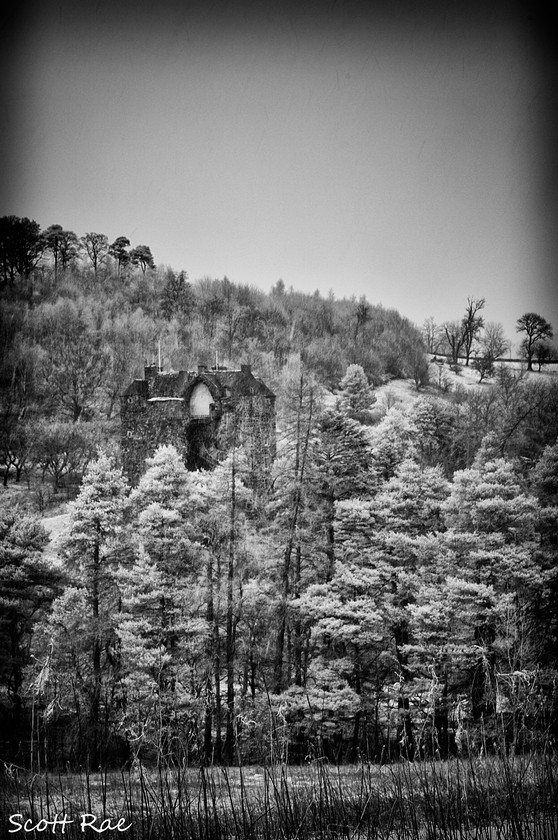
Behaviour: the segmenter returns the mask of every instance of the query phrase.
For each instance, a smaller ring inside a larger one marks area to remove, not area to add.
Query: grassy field
[[[33,775],[8,767],[3,775],[0,836],[41,837],[122,837],[133,839],[187,840],[293,838],[350,838],[354,840],[435,840],[449,838],[488,840],[556,840],[558,836],[558,786],[556,756],[535,755],[512,757],[408,763],[382,766],[365,764],[337,767],[318,762],[302,767],[191,768],[179,767],[156,770],[139,767],[127,772]]]

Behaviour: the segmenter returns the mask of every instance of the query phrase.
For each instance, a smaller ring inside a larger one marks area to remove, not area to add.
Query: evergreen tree
[[[370,410],[376,399],[372,387],[369,383],[363,368],[357,364],[352,364],[347,367],[346,373],[340,383],[338,395],[338,403],[339,409],[350,417],[363,423],[370,422]]]
[[[98,459],[90,464],[85,473],[79,495],[71,507],[71,519],[68,532],[64,540],[62,551],[68,574],[79,590],[79,609],[72,615],[82,650],[87,652],[87,671],[71,677],[73,683],[77,677],[85,716],[80,750],[91,767],[97,767],[105,755],[112,734],[111,730],[115,708],[112,701],[118,674],[119,664],[115,626],[120,596],[117,580],[117,570],[124,557],[122,526],[127,505],[127,486],[121,472],[107,455],[102,454]],[[56,659],[64,652],[64,633],[60,633],[58,645],[54,648],[52,667],[56,672]],[[72,599],[65,593],[64,610],[72,609]]]
[[[7,743],[11,759],[15,760],[19,744],[24,737],[24,671],[30,660],[30,647],[33,628],[45,614],[50,604],[62,585],[63,577],[58,569],[52,567],[42,555],[49,540],[47,533],[38,520],[17,510],[0,510],[0,707],[4,724],[3,740]],[[25,759],[19,755],[20,763]]]

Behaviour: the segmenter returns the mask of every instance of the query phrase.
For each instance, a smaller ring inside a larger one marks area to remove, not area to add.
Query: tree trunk
[[[302,623],[298,616],[294,623],[293,630],[293,653],[294,675],[294,684],[297,686],[302,686]],[[294,596],[296,599],[300,598],[301,564],[301,546],[298,542],[296,549],[294,584]]]
[[[400,755],[412,761],[415,753],[415,742],[410,709],[409,699],[400,688],[398,699],[399,720],[397,736]],[[409,676],[408,659],[401,651],[402,646],[408,644],[408,631],[406,625],[399,625],[395,630],[396,654],[403,680]]]
[[[98,768],[100,755],[99,746],[100,704],[101,690],[101,648],[99,618],[99,586],[100,564],[100,548],[98,537],[94,545],[92,591],[92,611],[94,635],[92,653],[92,663],[93,681],[90,708],[91,744],[90,755],[90,766],[94,769]]]
[[[234,441],[233,448],[231,474],[231,501],[230,524],[227,587],[226,651],[227,697],[227,710],[226,731],[224,755],[227,762],[232,763],[234,756],[234,721],[235,715],[234,686],[235,636],[236,627],[234,619],[234,607],[233,590],[235,566],[235,540],[236,518],[236,470]]]
[[[220,762],[222,757],[222,734],[221,730],[222,724],[221,689],[220,680],[221,676],[220,669],[220,637],[218,623],[215,619],[214,626],[214,671],[215,693],[215,705],[214,718],[216,731],[213,755],[214,761]]]
[[[209,637],[207,641],[207,646],[208,660],[213,662],[215,653],[214,648],[214,629],[215,617],[213,597],[214,597],[213,562],[213,555],[209,551],[206,576],[207,583],[206,619],[208,628],[210,628]],[[212,756],[212,713],[213,709],[211,685],[211,677],[208,676],[206,687],[206,705],[204,719],[204,752],[206,759],[211,760]]]
[[[298,398],[297,425],[295,452],[294,478],[296,486],[288,536],[281,569],[280,596],[280,602],[278,608],[278,626],[275,649],[273,691],[279,694],[283,689],[283,664],[287,617],[287,607],[290,590],[290,575],[292,558],[302,501],[302,483],[304,476],[313,412],[313,398],[311,393],[308,419],[304,441],[302,441],[302,415],[304,388],[304,379],[301,375]]]

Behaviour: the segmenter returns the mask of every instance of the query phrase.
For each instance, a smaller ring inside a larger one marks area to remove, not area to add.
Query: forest
[[[360,300],[301,294],[279,280],[268,293],[223,279],[196,278],[155,263],[149,248],[91,233],[80,238],[55,224],[42,233],[37,223],[5,216],[0,222],[2,276],[0,321],[3,500],[0,513],[0,750],[4,761],[29,769],[236,765],[412,761],[497,752],[520,754],[553,742],[558,734],[558,527],[558,380],[553,370],[552,328],[541,315],[517,313],[524,362],[515,366],[501,360],[510,348],[500,325],[483,321],[484,300],[469,299],[455,321],[418,327],[397,312]],[[160,349],[165,369],[248,362],[277,396],[277,454],[264,489],[255,493],[242,447],[233,448],[214,470],[189,472],[173,446],[161,446],[153,453],[137,486],[130,487],[122,470],[119,442],[119,408],[122,393]],[[53,551],[44,521],[67,512],[67,526]],[[402,380],[412,383],[413,398],[405,401],[384,386]],[[478,373],[478,385],[466,388],[458,382],[466,366]]]

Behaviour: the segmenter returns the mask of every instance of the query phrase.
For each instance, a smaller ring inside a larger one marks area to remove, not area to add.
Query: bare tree
[[[422,331],[427,353],[434,354],[439,352],[443,341],[444,333],[443,327],[434,323],[434,318],[431,316],[424,321]]]
[[[510,350],[510,341],[505,337],[503,328],[501,324],[497,322],[487,322],[484,327],[484,331],[480,341],[482,351],[482,355],[487,357],[495,361]]]
[[[106,262],[109,252],[109,245],[107,235],[94,232],[87,232],[80,240],[81,247],[86,253],[92,264],[95,277],[96,277],[99,269],[104,262]]]
[[[465,315],[462,320],[463,344],[463,348],[465,355],[465,365],[469,366],[470,357],[473,344],[484,324],[484,319],[478,313],[485,307],[485,298],[477,299],[468,297]]]
[[[443,326],[444,332],[448,343],[452,365],[457,365],[458,363],[459,356],[463,348],[463,344],[465,339],[462,323],[455,321],[450,322],[445,322]]]

